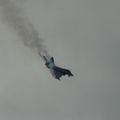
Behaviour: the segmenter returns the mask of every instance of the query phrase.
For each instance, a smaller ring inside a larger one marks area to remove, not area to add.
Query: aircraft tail
[[[54,63],[54,59],[55,58],[51,57],[50,60],[53,64]]]

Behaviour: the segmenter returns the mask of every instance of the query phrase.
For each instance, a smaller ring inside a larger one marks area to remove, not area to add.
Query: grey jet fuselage
[[[60,80],[60,77],[67,75],[70,77],[70,76],[74,76],[73,75],[70,70],[66,69],[56,66],[54,62],[54,58],[53,57],[49,58],[46,58],[44,55],[43,58],[45,60],[45,64],[48,69],[49,69],[51,73],[56,79]]]

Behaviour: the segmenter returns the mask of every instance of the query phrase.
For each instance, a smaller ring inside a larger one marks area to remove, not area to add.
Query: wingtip
[[[72,73],[67,76],[72,77],[74,76],[74,75]]]
[[[74,76],[72,73],[71,76]]]

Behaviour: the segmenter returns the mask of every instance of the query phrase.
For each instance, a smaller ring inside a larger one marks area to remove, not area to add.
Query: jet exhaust
[[[38,54],[43,58],[43,56],[49,57],[48,51],[47,50],[44,44],[43,45],[44,40],[41,38],[40,38],[38,33],[31,22],[25,17],[23,13],[21,8],[17,6],[18,5],[14,2],[16,1],[6,0],[0,0],[0,9],[2,12],[4,22],[5,22],[11,27],[12,27],[13,30],[15,30],[22,41],[23,41],[24,45],[28,46],[28,47],[37,49]]]

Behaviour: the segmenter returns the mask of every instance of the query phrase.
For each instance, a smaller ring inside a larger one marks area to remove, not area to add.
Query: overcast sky
[[[119,120],[120,118],[120,47],[120,0],[24,0],[16,0],[21,8],[24,8],[24,13],[32,23],[38,32],[40,37],[44,39],[44,42],[51,56],[54,56],[56,64],[69,69],[74,73],[74,77],[68,78],[63,76],[61,82],[53,78],[46,67],[44,65],[44,61],[38,56],[36,51],[32,50],[24,45],[14,30],[2,20],[3,15],[0,11],[0,119],[3,120]]]

